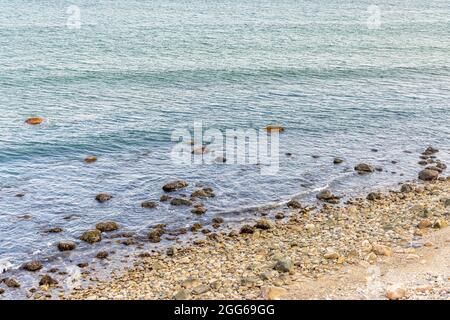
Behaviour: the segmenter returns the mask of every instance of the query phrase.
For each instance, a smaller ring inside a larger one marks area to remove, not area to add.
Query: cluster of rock
[[[439,152],[439,150],[435,148],[430,146],[424,151],[420,157],[422,159],[419,161],[419,165],[426,166],[423,170],[419,172],[418,179],[425,181],[434,181],[438,179],[440,174],[447,168],[447,165],[442,162],[436,158],[435,154]]]

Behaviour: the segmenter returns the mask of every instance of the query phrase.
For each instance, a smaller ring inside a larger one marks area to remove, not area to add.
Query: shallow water
[[[340,194],[386,186],[417,177],[418,155],[427,145],[439,146],[441,161],[449,160],[450,79],[450,6],[447,0],[377,1],[381,14],[381,25],[374,29],[368,27],[370,1],[230,1],[70,1],[0,1],[0,209],[0,262],[13,269],[33,257],[50,257],[58,253],[54,244],[61,239],[74,239],[100,221],[114,220],[122,224],[124,230],[144,234],[151,225],[162,222],[182,228],[196,221],[210,221],[217,213],[232,219],[245,219],[244,208],[283,202],[296,195],[305,200],[313,198],[312,191],[329,185]],[[280,137],[280,171],[275,176],[264,176],[257,165],[175,165],[170,158],[172,131],[178,128],[192,128],[194,121],[203,121],[204,128],[262,128],[270,124],[282,124],[287,129]],[[217,197],[204,201],[209,210],[201,219],[192,215],[189,209],[162,204],[155,210],[141,209],[140,201],[160,198],[162,184],[173,179],[186,179],[191,186],[181,193],[189,194],[199,184],[213,187]],[[352,166],[362,161],[382,166],[384,172],[362,177],[353,173]],[[72,3],[80,7],[81,29],[67,29],[67,9]],[[23,120],[33,116],[43,116],[48,120],[41,126],[26,126]],[[100,192],[109,192],[115,197],[109,203],[99,204],[93,198]],[[48,235],[43,231],[56,225],[65,229],[62,234]],[[85,165],[82,158],[92,154],[99,157],[97,164]],[[334,156],[344,157],[347,162],[338,166],[331,164]],[[92,247],[80,243],[78,252],[92,252]]]

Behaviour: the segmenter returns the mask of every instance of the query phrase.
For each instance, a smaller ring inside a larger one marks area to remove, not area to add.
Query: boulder
[[[188,199],[180,198],[173,198],[170,202],[171,205],[176,206],[190,206],[192,205],[192,201]]]
[[[61,251],[70,251],[75,249],[76,247],[76,243],[72,241],[60,241],[57,246],[60,252]]]
[[[27,263],[26,263],[22,265],[22,268],[25,270],[34,272],[39,270],[43,268],[43,264],[41,262],[37,261],[32,261]]]
[[[81,240],[91,244],[98,242],[100,242],[102,239],[101,231],[96,229],[97,230],[91,230],[84,232],[82,236],[80,238]]]
[[[101,203],[111,200],[113,197],[110,195],[106,193],[101,193],[97,195],[95,199],[99,202]]]
[[[439,152],[439,150],[431,146],[429,146],[423,153],[422,151],[422,155],[432,155]]]
[[[318,193],[316,196],[317,199],[323,201],[331,203],[339,203],[339,199],[341,198],[333,194],[330,190],[326,189]]]
[[[48,275],[43,275],[39,282],[40,287],[41,286],[53,286],[58,284],[58,281],[54,279],[50,276]]]
[[[191,195],[192,198],[198,198],[196,197],[202,198],[215,197],[215,196],[214,192],[212,188],[201,188],[203,189],[199,189],[193,192]]]
[[[427,181],[433,181],[438,179],[439,173],[438,171],[425,169],[421,171],[420,170],[418,177],[420,180]]]
[[[178,180],[178,181],[169,182],[163,186],[163,190],[167,192],[170,192],[184,188],[188,186],[188,184],[187,182],[182,180]]]
[[[102,232],[109,232],[117,230],[120,228],[119,224],[115,222],[111,221],[107,221],[105,222],[101,222],[96,225],[96,229]]]
[[[375,168],[372,166],[365,163],[361,163],[354,167],[354,169],[360,174],[364,174],[374,172]]]
[[[242,226],[240,230],[240,234],[253,234],[254,232],[254,227],[253,227],[249,225],[245,225],[243,226]]]
[[[334,158],[333,163],[336,164],[340,164],[344,162],[345,161],[341,158],[338,157]]]
[[[153,201],[147,200],[148,201],[144,201],[141,203],[141,207],[144,208],[148,209],[152,209],[157,207],[157,203]]]

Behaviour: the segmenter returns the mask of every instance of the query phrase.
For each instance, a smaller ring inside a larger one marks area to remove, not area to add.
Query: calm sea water
[[[112,220],[120,222],[126,230],[144,234],[152,224],[164,222],[176,226],[186,226],[195,221],[208,221],[218,213],[232,220],[246,218],[234,212],[243,208],[284,201],[295,195],[308,199],[312,190],[329,186],[338,192],[347,193],[388,185],[417,176],[417,154],[430,144],[441,148],[440,159],[448,160],[450,125],[450,3],[446,0],[377,1],[382,24],[370,24],[376,12],[372,2],[363,0],[282,1],[183,1],[179,0],[135,1],[78,1],[0,0],[0,260],[3,265],[19,266],[24,260],[57,254],[55,243],[61,239],[77,239],[81,233],[99,221]],[[172,130],[192,126],[194,121],[203,121],[206,128],[260,128],[276,123],[287,127],[281,138],[281,168],[276,176],[261,176],[258,166],[174,165],[170,158]],[[213,186],[217,197],[204,202],[210,211],[202,218],[194,217],[188,209],[161,204],[157,210],[140,209],[140,201],[160,198],[162,184],[173,179],[185,179],[192,185],[185,193],[191,192],[196,184]],[[382,166],[386,171],[361,178],[354,173],[352,167],[361,160]],[[46,117],[45,125],[32,127],[24,124],[25,119],[33,116]],[[112,193],[114,200],[100,205],[93,199],[98,192]],[[43,231],[56,225],[65,228],[63,234],[49,235]],[[92,154],[100,160],[92,165],[83,164],[83,157]],[[334,156],[344,157],[347,161],[338,167],[331,164]],[[77,21],[78,7],[81,27],[72,29],[65,24]],[[80,244],[78,251],[88,250],[89,246]],[[26,193],[22,199],[14,196],[21,192]],[[64,220],[72,214],[76,219]]]

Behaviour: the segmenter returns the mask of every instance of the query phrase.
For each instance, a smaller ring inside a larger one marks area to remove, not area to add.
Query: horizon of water
[[[377,1],[376,6],[370,1],[189,1],[44,1],[34,0],[12,1],[0,0],[0,209],[0,262],[16,267],[29,258],[56,255],[55,243],[60,240],[77,240],[80,234],[100,221],[113,220],[121,224],[124,230],[144,235],[153,224],[162,223],[184,228],[197,221],[206,223],[219,214],[230,220],[246,219],[245,208],[282,203],[294,196],[304,201],[313,199],[313,191],[326,187],[343,194],[391,185],[417,177],[419,153],[430,144],[440,148],[439,159],[448,160],[450,125],[450,4],[443,0]],[[170,157],[172,132],[179,128],[192,128],[195,121],[202,121],[205,128],[260,129],[272,124],[282,124],[287,130],[280,135],[280,170],[276,176],[263,176],[257,165],[175,165]],[[188,208],[175,208],[162,203],[154,211],[140,208],[141,201],[160,198],[162,184],[175,179],[185,179],[191,184],[183,194],[190,194],[198,185],[213,186],[217,197],[203,201],[209,210],[203,217],[194,216]],[[360,162],[383,166],[383,172],[361,177],[354,173],[353,166]],[[23,120],[34,116],[46,117],[46,122],[39,126],[27,126]],[[115,197],[104,205],[93,200],[99,192],[109,192]],[[80,29],[70,24],[74,9],[67,11],[72,4],[79,9]],[[49,235],[43,231],[56,225],[65,229],[62,234]],[[86,155],[98,155],[98,163],[87,165],[82,161]],[[346,163],[338,166],[331,164],[335,155],[344,158]],[[79,251],[90,250],[90,246],[80,243]]]

